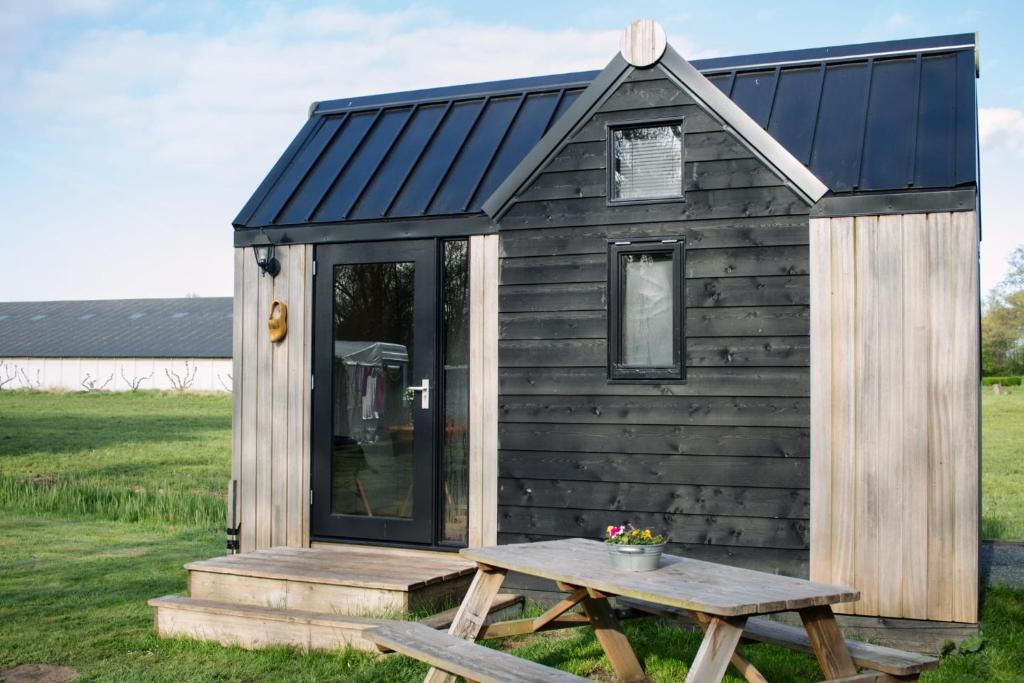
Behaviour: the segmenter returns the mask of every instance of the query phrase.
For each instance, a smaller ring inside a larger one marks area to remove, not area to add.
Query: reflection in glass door
[[[414,320],[415,262],[391,262],[335,265],[334,270],[333,396],[334,400],[331,504],[331,514],[376,516],[408,518],[412,513],[414,423],[410,376],[415,357]]]
[[[314,403],[311,532],[314,537],[438,545],[464,545],[468,539],[468,313],[468,241],[424,241],[318,246],[315,291]]]

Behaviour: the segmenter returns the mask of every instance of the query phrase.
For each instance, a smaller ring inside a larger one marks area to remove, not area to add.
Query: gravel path
[[[995,543],[991,542],[982,542],[981,563],[982,584],[986,586],[991,585],[1003,585],[1018,588],[1024,588],[1024,542]]]

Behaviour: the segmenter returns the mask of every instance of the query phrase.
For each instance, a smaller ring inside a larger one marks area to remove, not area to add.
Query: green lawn
[[[75,667],[87,681],[420,681],[426,668],[398,655],[380,660],[361,652],[303,654],[287,649],[252,652],[189,641],[170,641],[154,638],[148,598],[186,591],[183,563],[223,553],[223,485],[228,475],[230,402],[225,396],[181,396],[169,394],[65,394],[0,392],[0,670],[24,663],[49,663]],[[988,590],[983,603],[984,648],[977,654],[945,657],[940,670],[921,679],[927,681],[1016,681],[1024,667],[1024,591]],[[504,642],[522,656],[601,680],[611,679],[604,659],[588,628]],[[681,680],[700,640],[694,635],[649,619],[626,624],[631,640],[655,681]],[[813,659],[768,645],[745,646],[746,655],[773,681],[817,681],[821,676]]]
[[[983,451],[982,472],[983,510],[982,533],[984,538],[1003,539],[1024,539],[1024,387],[1012,387],[1010,395],[995,395],[990,387],[982,387],[982,437]]]

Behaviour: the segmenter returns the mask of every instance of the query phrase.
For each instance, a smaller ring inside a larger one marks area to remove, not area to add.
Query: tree
[[[984,314],[982,318],[982,369],[984,376],[1024,374],[1024,245],[1020,245],[1008,257],[1009,271],[1003,279],[990,293],[986,301]]]
[[[997,287],[1000,296],[1005,297],[1018,292],[1024,291],[1024,245],[1020,245],[1009,255],[1008,259],[1009,271]]]

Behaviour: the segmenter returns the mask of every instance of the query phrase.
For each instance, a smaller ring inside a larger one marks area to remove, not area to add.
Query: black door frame
[[[437,370],[439,327],[438,243],[435,239],[317,245],[314,259],[318,267],[314,278],[313,363],[314,385],[312,403],[310,533],[312,539],[374,544],[434,546],[438,511],[437,486],[438,472],[438,413],[443,397]],[[331,456],[333,445],[333,342],[333,324],[333,285],[335,265],[390,262],[410,261],[415,263],[414,334],[415,354],[409,376],[410,384],[419,384],[424,378],[430,381],[430,408],[421,409],[418,396],[414,402],[413,505],[411,519],[331,514]]]

